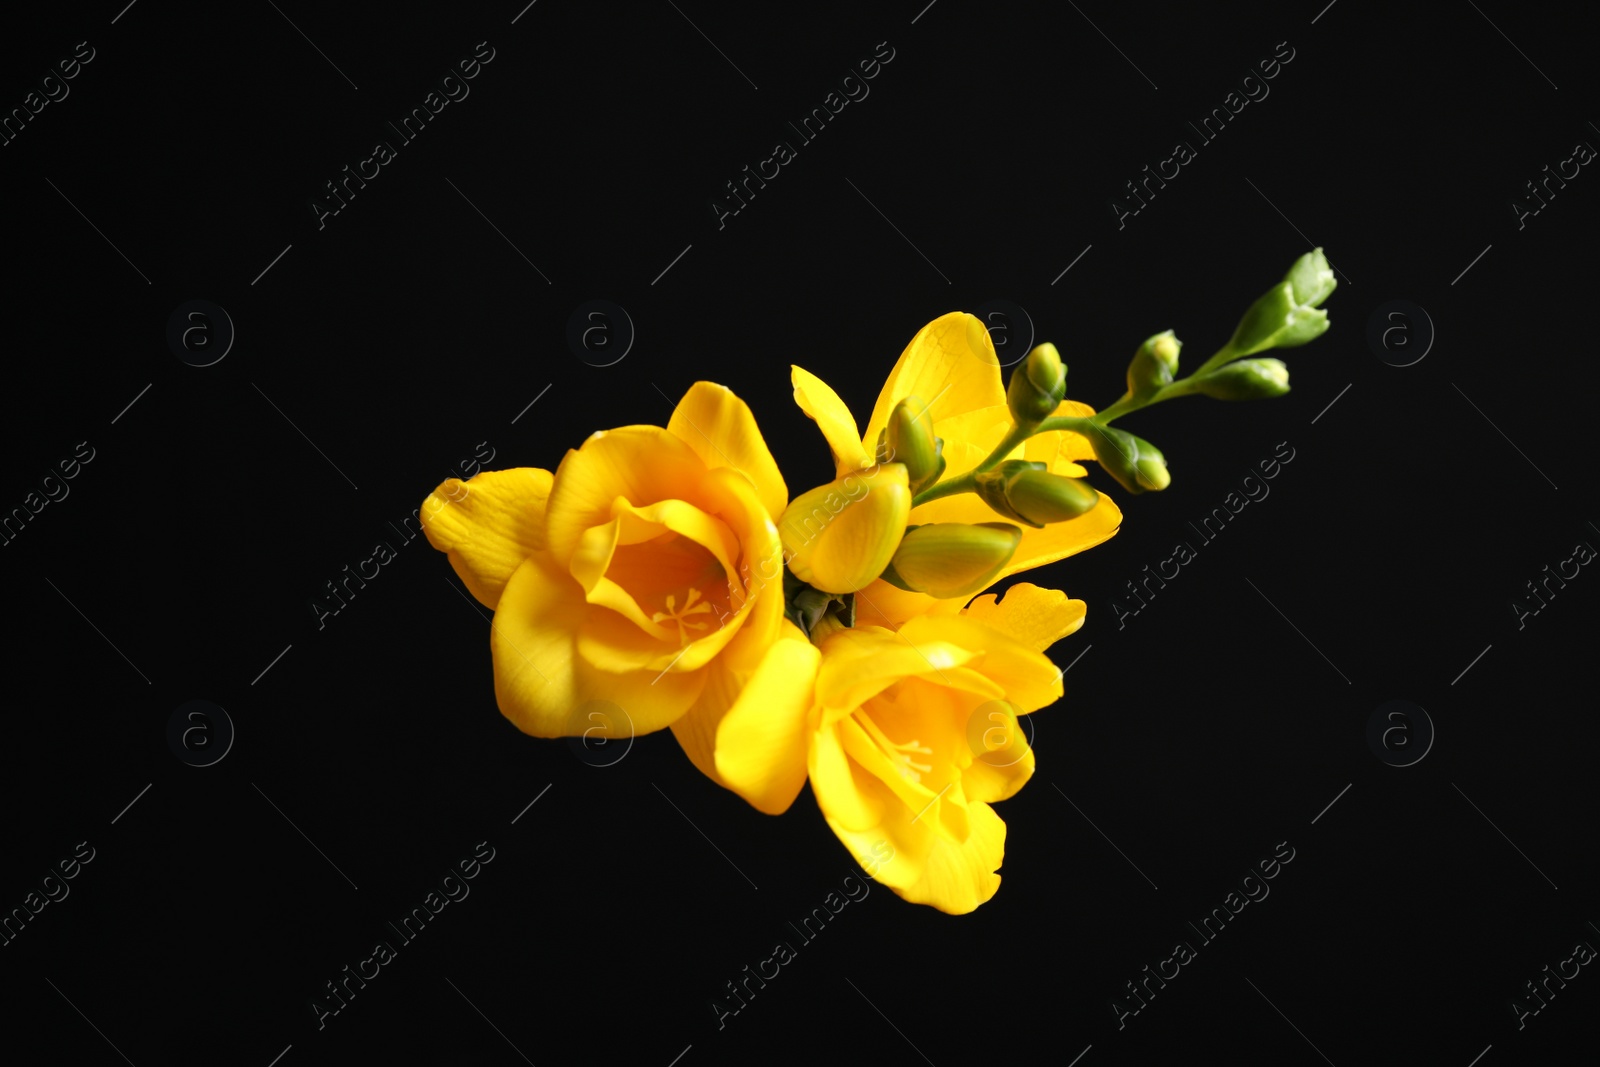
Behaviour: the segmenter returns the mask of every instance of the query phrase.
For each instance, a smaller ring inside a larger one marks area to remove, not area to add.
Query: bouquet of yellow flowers
[[[1126,394],[1103,411],[1066,398],[1066,369],[1054,345],[1037,345],[1002,384],[999,359],[982,322],[956,311],[923,326],[894,365],[863,431],[838,395],[815,375],[793,366],[794,400],[820,429],[834,457],[835,479],[792,497],[748,406],[724,386],[696,381],[663,427],[636,425],[595,432],[551,471],[526,466],[443,482],[424,503],[425,533],[477,599],[494,612],[490,643],[498,708],[527,735],[629,737],[668,728],[703,774],[769,815],[787,811],[808,780],[827,823],[875,879],[905,899],[954,914],[969,913],[997,892],[1007,828],[990,806],[1018,792],[1036,763],[1017,721],[1062,697],[1062,678],[1045,651],[1084,623],[1086,605],[1058,590],[1018,582],[1001,599],[983,589],[1101,543],[1120,528],[1121,510],[1085,481],[1091,459],[1131,494],[1164,489],[1171,480],[1163,454],[1147,441],[1110,425],[1118,416],[1188,393],[1233,401],[1282,395],[1289,387],[1284,363],[1256,353],[1306,344],[1329,328],[1323,303],[1337,283],[1320,248],[1305,255],[1245,313],[1231,340],[1189,377],[1175,378],[1181,345],[1170,330],[1146,339],[1129,362]]]

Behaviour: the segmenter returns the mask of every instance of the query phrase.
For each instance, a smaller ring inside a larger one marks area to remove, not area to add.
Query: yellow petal
[[[1076,444],[1067,440],[1069,436],[1084,441],[1079,435],[1060,431],[1036,435],[1024,443],[1021,458],[1034,462],[1043,462],[1047,472],[1067,477],[1080,478],[1087,476],[1087,470],[1069,455],[1076,450]]]
[[[897,633],[859,626],[833,634],[822,643],[824,657],[817,675],[816,692],[818,704],[829,710],[850,713],[899,680],[924,676],[935,682],[944,681],[943,673],[970,662],[979,653],[948,640],[936,629]],[[936,621],[959,622],[956,617]]]
[[[774,521],[760,505],[753,487],[741,476],[726,468],[711,471],[699,488],[704,508],[733,531],[740,545],[739,571],[728,575],[733,586],[730,605],[742,620],[741,640],[727,650],[744,670],[752,670],[769,644],[778,638],[783,621],[784,601],[782,582],[784,573],[783,550]]]
[[[587,727],[581,712],[592,701],[608,701],[621,707],[635,734],[649,733],[667,727],[693,703],[704,682],[704,671],[605,673],[586,663],[577,653],[578,635],[590,612],[607,610],[587,604],[582,588],[549,552],[537,552],[524,561],[506,585],[492,623],[491,638],[496,698],[502,713],[524,732],[538,737],[566,737]]]
[[[751,618],[722,654],[711,661],[702,672],[706,679],[703,689],[689,710],[671,725],[675,738],[697,768],[715,783],[731,789],[718,771],[715,758],[717,730],[729,710],[737,699],[745,682],[760,665],[773,640]],[[805,642],[807,637],[799,628],[781,616],[781,588],[777,597],[780,612],[774,633],[781,633],[781,640]]]
[[[918,813],[895,800],[879,804],[884,816],[880,822],[854,826],[838,816],[836,789],[818,789],[815,774],[812,783],[827,822],[854,856],[875,859],[869,873],[909,902],[929,905],[948,914],[968,914],[993,896],[1002,880],[996,873],[1004,857],[1005,824],[986,803],[966,803],[968,834],[957,844],[928,826],[928,816],[918,817]],[[870,801],[888,793],[887,785],[868,775],[862,785]]]
[[[947,417],[935,423],[933,432],[945,442],[941,455],[946,459],[946,468],[940,480],[947,480],[970,471],[986,458],[993,449],[998,446],[1013,426],[1013,417],[1004,401],[996,405],[990,405]]]
[[[909,886],[895,891],[909,902],[929,905],[948,914],[968,914],[992,898],[999,888],[1001,878],[997,872],[1003,863],[1006,825],[986,803],[969,804],[970,833],[959,846],[941,838],[935,840],[923,864],[920,877]]]
[[[1094,459],[1093,447],[1087,437],[1072,431],[1048,431],[1029,438],[1018,455],[1026,460],[1045,463],[1049,472],[1069,477],[1086,477],[1087,471],[1076,461]],[[1058,416],[1088,417],[1095,413],[1094,408],[1080,402],[1064,400],[1053,413]]]
[[[846,753],[840,735],[841,723],[822,726],[813,733],[808,754],[809,777],[820,809],[842,839],[846,832],[865,832],[879,825],[886,812],[905,807],[878,779],[859,767]],[[859,854],[870,854],[871,846],[869,842]]]
[[[426,499],[420,511],[423,530],[431,546],[446,553],[453,568],[476,599],[493,610],[508,580],[525,558],[543,547],[545,510],[552,483],[551,472],[535,468],[518,468],[500,471],[482,471],[467,482],[452,478],[445,481]]]
[[[996,577],[996,581],[1013,574],[1046,565],[1104,542],[1116,533],[1120,526],[1122,515],[1108,493],[1101,493],[1095,507],[1080,517],[1064,522],[1051,524],[1041,529],[1025,528],[1015,556]]]
[[[692,386],[675,408],[667,428],[697,453],[708,468],[730,467],[744,474],[752,483],[763,506],[772,518],[779,516],[788,502],[787,487],[746,403],[725,387],[701,380]]]
[[[876,626],[895,631],[908,619],[926,614],[958,614],[966,597],[940,600],[923,593],[903,590],[880,579],[856,592],[856,625],[860,627]]]
[[[892,701],[881,700],[869,715],[865,708],[838,722],[840,741],[854,763],[885,785],[907,811],[922,816],[917,821],[955,842],[964,839],[968,832],[965,797],[959,794],[960,771],[957,765],[957,747],[965,743],[956,731],[955,715],[927,715],[926,703],[911,714],[896,714]],[[914,752],[933,771],[909,774],[909,765],[895,762],[894,755],[905,755],[904,745],[915,745]],[[944,710],[949,711],[950,700],[943,700]]]
[[[663,638],[643,628],[634,620],[614,610],[604,608],[587,613],[577,633],[576,652],[583,660],[601,670],[611,673],[623,673],[647,669],[653,665],[656,671],[664,670],[681,651],[675,633]],[[597,603],[592,592],[589,596],[591,603]]]
[[[779,640],[773,644],[719,725],[716,736],[715,764],[724,783],[766,814],[780,814],[793,804],[807,778],[807,723],[820,651],[805,640]]]
[[[968,616],[942,617],[924,617],[909,620],[900,631],[900,637],[922,649],[955,648],[962,651],[962,665],[971,667],[1003,690],[1006,698],[1023,712],[1030,712],[1054,702],[1062,695],[1061,675],[1047,656]],[[819,677],[819,696],[823,690]]]
[[[974,315],[954,311],[930,322],[913,337],[890,373],[875,406],[862,440],[871,446],[886,425],[890,411],[903,398],[912,394],[929,401],[929,412],[935,424],[935,432],[943,436],[937,424],[944,419],[989,406],[1006,404],[998,358],[986,328]]]
[[[704,668],[705,683],[695,701],[686,713],[672,723],[671,729],[680,746],[696,768],[717,784],[727,787],[716,767],[715,756],[717,727],[740,693],[741,681],[724,658],[720,657]]]
[[[962,613],[995,629],[1037,652],[1043,653],[1055,642],[1078,630],[1085,619],[1086,605],[1084,601],[1070,599],[1064,592],[1020,582],[1012,586],[998,602],[994,593],[976,597]]]
[[[659,671],[692,639],[692,647],[682,655],[676,669],[696,670],[725,645],[742,620],[731,602],[740,547],[734,533],[718,518],[682,500],[666,500],[638,508],[619,497],[613,504],[614,520],[584,532],[572,557],[570,571],[585,589],[588,601],[616,612],[645,635],[640,639],[609,623],[589,629],[580,645],[586,658],[608,670],[639,669],[652,664]],[[678,633],[669,601],[686,601],[691,593],[703,606],[684,618],[685,633]]]
[[[1035,758],[1029,742],[1030,723],[1019,719],[1014,706],[1003,700],[988,701],[973,712],[967,723],[967,740],[973,759],[962,771],[962,787],[968,800],[974,802],[995,802],[1010,798],[1031,778],[1035,767]]]
[[[697,505],[696,488],[706,479],[706,465],[688,445],[664,428],[639,425],[594,433],[579,449],[568,452],[557,471],[546,507],[547,547],[560,562],[569,561],[585,531],[613,520],[613,503],[619,496],[637,507],[675,498]]]
[[[815,421],[830,446],[835,462],[837,473],[839,477],[871,466],[872,461],[858,434],[856,423],[848,408],[831,387],[811,373],[797,366],[792,366],[791,378],[796,402],[807,415]]]
[[[912,504],[905,465],[893,463],[877,466],[871,473],[851,474],[798,496],[779,521],[779,534],[789,555],[789,567],[798,578],[827,593],[851,593],[869,584],[881,574],[890,561],[902,537]]]

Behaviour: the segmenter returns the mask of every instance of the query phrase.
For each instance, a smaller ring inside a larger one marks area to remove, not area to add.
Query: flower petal
[[[880,781],[898,800],[901,806],[926,818],[925,824],[951,840],[960,841],[969,833],[965,799],[959,795],[960,769],[955,762],[955,745],[962,743],[955,733],[954,716],[912,714],[902,716],[881,707],[868,714],[865,708],[838,722],[840,741],[854,764]],[[907,774],[910,765],[896,761],[893,756],[906,754],[876,721],[880,717],[889,720],[889,728],[909,726],[917,732],[904,740],[933,767],[933,777],[923,782],[921,774]],[[930,727],[939,737],[927,733]]]
[[[451,565],[473,596],[488,608],[495,608],[507,582],[523,560],[544,546],[544,522],[547,499],[551,491],[552,473],[539,468],[518,468],[499,471],[482,471],[466,483],[454,478],[444,481],[424,502],[420,512],[423,531],[432,547],[447,553]]]
[[[1095,459],[1092,445],[1087,437],[1072,431],[1050,431],[1033,436],[1024,444],[1022,459],[1046,462],[1050,472],[1072,477],[1085,477],[1086,471],[1074,461]],[[1095,414],[1095,409],[1086,404],[1064,399],[1053,414],[1059,416],[1089,417]]]
[[[695,766],[710,779],[725,788],[731,788],[718,771],[715,760],[717,729],[738,697],[745,682],[760,665],[766,652],[775,640],[806,642],[806,634],[780,615],[774,633],[781,627],[781,638],[767,636],[751,617],[722,654],[710,662],[702,672],[706,679],[703,689],[689,710],[671,725],[674,735]],[[781,590],[776,597],[781,606]]]
[[[973,618],[956,616],[952,617],[922,617],[910,620],[901,629],[900,636],[922,648],[948,647],[962,649],[965,658],[962,665],[972,667],[1004,691],[1006,699],[1025,714],[1052,703],[1062,696],[1061,674],[1048,657]]]
[[[940,480],[947,480],[970,471],[986,458],[1012,428],[1014,421],[1008,406],[1003,402],[975,409],[942,419],[934,424],[934,433],[945,441],[942,455],[946,461],[946,468]]]
[[[903,590],[879,579],[855,593],[856,611],[856,623],[857,627],[876,626],[895,631],[911,618],[927,614],[958,614],[966,597],[940,600],[923,593]]]
[[[797,366],[791,366],[791,379],[796,403],[818,426],[830,446],[839,478],[870,466],[872,462],[868,450],[863,447],[854,417],[835,391],[818,377]]]
[[[1035,771],[1035,758],[1027,736],[1029,729],[1023,726],[1013,708],[999,700],[983,704],[968,725],[968,742],[974,758],[962,771],[962,787],[968,801],[991,803],[1007,799],[1019,791]]]
[[[585,603],[583,589],[549,552],[537,552],[524,561],[505,586],[491,628],[495,691],[500,710],[523,732],[540,737],[561,737],[583,732],[585,707],[600,700],[620,706],[636,735],[666,728],[694,702],[704,682],[704,672],[654,672],[604,673],[577,656],[578,635],[589,612],[605,610]]]
[[[1001,882],[998,871],[1004,856],[1005,824],[986,803],[967,803],[968,832],[962,843],[953,842],[916,818],[916,813],[892,798],[881,806],[885,816],[882,822],[854,828],[822,803],[823,791],[818,789],[819,805],[835,834],[855,856],[882,856],[885,843],[892,849],[888,858],[875,864],[871,875],[909,902],[930,905],[947,914],[967,914],[993,897]],[[867,780],[867,791],[888,793],[888,787],[876,779]]]
[[[1001,877],[997,872],[1003,863],[1006,825],[987,803],[972,803],[968,809],[970,832],[959,846],[941,838],[935,840],[922,866],[920,877],[908,887],[895,890],[909,902],[930,905],[947,914],[967,914],[992,898],[999,888]]]
[[[781,814],[795,801],[807,778],[807,725],[820,651],[806,640],[784,640],[775,641],[721,722],[716,733],[715,764],[724,783],[766,814]]]
[[[782,577],[784,573],[783,550],[774,521],[761,507],[754,489],[746,479],[727,468],[711,471],[700,487],[704,508],[732,530],[741,548],[737,574],[730,570],[728,576],[733,588],[729,604],[744,621],[742,643],[728,650],[738,658],[740,669],[753,669],[768,644],[778,639],[784,611]],[[739,655],[740,646],[753,653],[753,659]]]
[[[964,312],[951,312],[926,325],[912,339],[889,374],[862,439],[870,449],[896,403],[908,395],[916,395],[929,403],[929,412],[935,424],[947,418],[989,406],[1006,404],[998,359],[988,332],[980,320]]]
[[[905,809],[900,800],[892,794],[884,784],[861,768],[846,754],[840,733],[842,724],[838,722],[820,727],[813,735],[808,754],[809,777],[820,809],[837,834],[850,845],[845,833],[867,832],[878,826],[888,812]],[[871,852],[870,841],[858,854]]]
[[[546,507],[547,548],[563,563],[570,559],[585,531],[614,519],[613,504],[619,496],[637,507],[676,497],[698,505],[695,489],[706,477],[706,467],[697,454],[683,441],[662,427],[638,425],[594,433],[579,449],[568,451],[557,471]]]
[[[1037,586],[1030,583],[1018,583],[1005,592],[1003,600],[997,600],[995,593],[976,597],[962,613],[995,629],[1037,652],[1043,653],[1053,644],[1079,629],[1085,620],[1086,605],[1084,601],[1070,599],[1063,591]]]
[[[1087,513],[1069,521],[1047,525],[1041,529],[1024,528],[1020,544],[1010,563],[996,576],[996,581],[1013,574],[1046,565],[1100,544],[1116,534],[1123,515],[1107,493],[1101,493],[1097,505]]]
[[[699,770],[718,785],[729,788],[716,768],[715,755],[717,727],[740,693],[740,680],[725,657],[720,657],[706,666],[704,686],[689,710],[672,724],[671,729],[681,748]]]
[[[939,672],[967,664],[977,653],[944,639],[938,630],[905,633],[858,626],[837,632],[824,640],[822,646],[824,657],[817,676],[817,702],[830,711],[852,712],[892,684],[904,678],[926,676],[935,681],[943,681]],[[955,617],[937,622],[959,622]]]
[[[788,501],[786,485],[751,412],[746,403],[726,387],[701,380],[692,386],[675,408],[666,428],[697,453],[708,468],[732,467],[745,475],[752,483],[763,506],[773,519],[781,514]]]

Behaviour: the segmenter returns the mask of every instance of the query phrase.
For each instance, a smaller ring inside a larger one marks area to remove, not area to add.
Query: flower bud
[[[1125,431],[1112,427],[1097,427],[1088,434],[1098,462],[1110,474],[1128,491],[1135,494],[1150,490],[1160,491],[1170,485],[1170,477],[1163,454],[1147,441]]]
[[[938,523],[909,527],[882,578],[900,588],[944,599],[971,595],[985,588],[1012,558],[1021,539],[1021,528],[1009,523],[992,522],[983,524]]]
[[[1288,368],[1281,360],[1270,358],[1252,358],[1229,363],[1218,370],[1194,380],[1194,390],[1202,395],[1223,400],[1245,400],[1276,397],[1290,391]]]
[[[1330,327],[1327,312],[1317,307],[1334,291],[1337,282],[1321,249],[1317,249],[1299,258],[1282,281],[1256,301],[1243,316],[1228,346],[1235,358],[1274,348],[1290,348],[1305,344],[1319,336]]]
[[[1334,274],[1320,247],[1299,257],[1284,279],[1291,283],[1294,299],[1300,304],[1313,307],[1320,305],[1336,288],[1337,282]]]
[[[906,465],[910,491],[914,494],[936,481],[946,465],[942,453],[942,440],[934,436],[929,406],[915,395],[905,397],[891,411],[885,431],[883,460],[891,460]]]
[[[1035,528],[1075,518],[1092,509],[1098,501],[1098,493],[1083,480],[1049,473],[1043,463],[1013,459],[975,477],[977,494],[998,513]]]
[[[1128,391],[1133,397],[1142,398],[1171,383],[1178,366],[1178,358],[1181,345],[1172,331],[1168,330],[1149,338],[1139,347],[1129,365],[1127,373]]]
[[[1019,424],[1036,423],[1052,415],[1065,397],[1066,389],[1066,369],[1055,346],[1044,342],[1032,349],[1023,363],[1013,370],[1007,393],[1007,401],[1013,416]]]
[[[853,473],[802,494],[790,503],[777,525],[791,572],[802,581],[827,593],[852,593],[866,586],[880,575],[897,549],[909,516],[911,501],[906,466],[900,463],[881,464],[872,475]]]

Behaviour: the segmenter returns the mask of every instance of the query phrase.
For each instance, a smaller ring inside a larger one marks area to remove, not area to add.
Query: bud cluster
[[[943,439],[935,435],[930,405],[915,395],[899,399],[876,443],[877,472],[890,472],[864,492],[855,474],[804,493],[792,502],[778,525],[794,577],[812,591],[787,598],[807,629],[819,622],[828,602],[853,593],[880,577],[896,587],[945,599],[968,596],[988,586],[1012,560],[1028,528],[1073,521],[1098,507],[1100,495],[1085,479],[1054,473],[1042,462],[1011,458],[1021,444],[1036,434],[1064,431],[1086,438],[1099,465],[1130,494],[1164,490],[1172,482],[1165,455],[1149,441],[1111,425],[1118,417],[1161,401],[1191,394],[1232,401],[1277,397],[1290,390],[1286,363],[1258,353],[1301,346],[1326,332],[1330,324],[1322,304],[1337,287],[1334,273],[1320,247],[1299,257],[1280,281],[1248,307],[1227,343],[1186,378],[1177,378],[1182,343],[1171,329],[1149,336],[1135,351],[1126,369],[1127,393],[1099,413],[1081,417],[1065,411],[1067,369],[1055,345],[1037,344],[1011,374],[1005,398],[1014,425],[983,461],[967,473],[942,481],[947,466]],[[1005,522],[907,524],[913,507],[957,493],[975,493]]]

